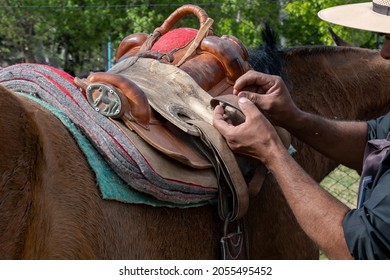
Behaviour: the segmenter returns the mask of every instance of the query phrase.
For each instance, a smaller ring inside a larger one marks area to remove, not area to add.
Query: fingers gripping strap
[[[219,200],[219,214],[222,220],[229,219],[233,221],[243,217],[247,212],[249,204],[249,194],[247,186],[243,176],[232,151],[228,146],[225,140],[217,130],[212,125],[200,120],[189,120],[188,122],[196,127],[200,132],[201,139],[210,149],[213,152],[215,160],[214,160],[216,172],[220,176],[219,181]]]

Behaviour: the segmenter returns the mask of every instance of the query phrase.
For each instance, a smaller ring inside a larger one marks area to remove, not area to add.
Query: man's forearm
[[[284,126],[289,132],[299,139],[312,147],[326,156],[342,164],[357,170],[361,170],[365,145],[367,140],[367,126],[366,122],[359,122],[335,121],[324,118],[323,117],[300,111],[299,116]]]
[[[347,259],[352,258],[350,254],[345,241],[342,223],[344,217],[349,210],[347,206],[343,204],[320,187],[295,161],[282,147],[279,147],[266,165],[278,182],[286,199],[303,230],[307,233],[330,258],[339,259]]]

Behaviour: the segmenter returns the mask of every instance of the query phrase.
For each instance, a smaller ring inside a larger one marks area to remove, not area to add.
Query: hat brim
[[[382,15],[378,13],[373,11],[373,6],[372,2],[367,2],[363,3],[352,4],[337,6],[329,8],[322,10],[318,13],[318,17],[325,21],[347,27],[369,31],[390,34],[390,16]]]

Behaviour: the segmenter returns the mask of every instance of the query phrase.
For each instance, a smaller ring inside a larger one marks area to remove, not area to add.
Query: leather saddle
[[[256,160],[233,154],[222,137],[212,124],[213,107],[220,103],[224,104],[226,113],[237,125],[245,120],[238,108],[236,97],[232,95],[234,81],[250,69],[247,50],[238,39],[232,36],[216,36],[212,30],[213,20],[199,7],[192,5],[184,5],[171,14],[160,27],[151,34],[140,33],[129,35],[121,42],[116,54],[116,64],[106,72],[91,73],[84,81],[76,78],[74,82],[86,91],[88,101],[97,111],[110,118],[122,129],[129,129],[135,132],[148,143],[164,155],[193,170],[196,177],[196,170],[213,169],[219,186],[219,214],[222,220],[231,222],[238,220],[246,214],[249,203],[249,197],[257,193],[262,184],[266,171],[263,165]],[[199,30],[187,28],[171,29],[183,16],[195,14],[201,23]],[[288,135],[283,132],[284,137],[289,145]]]

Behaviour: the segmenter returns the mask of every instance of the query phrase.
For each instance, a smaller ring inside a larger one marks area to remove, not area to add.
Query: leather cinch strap
[[[200,138],[207,147],[208,149],[204,152],[210,151],[214,154],[208,156],[213,165],[219,181],[219,207],[218,211],[221,219],[224,220],[228,219],[232,221],[242,218],[247,212],[249,205],[249,195],[248,188],[234,155],[225,140],[217,130],[211,125],[201,120],[189,120],[188,122],[196,127],[200,133]]]

